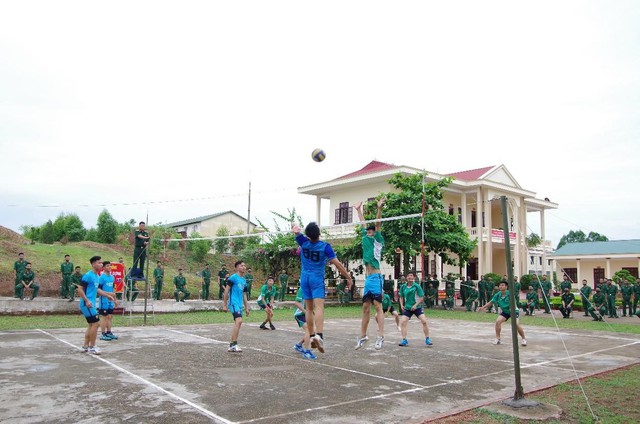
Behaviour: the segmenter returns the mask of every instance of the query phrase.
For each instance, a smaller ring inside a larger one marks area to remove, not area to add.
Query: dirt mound
[[[76,243],[80,246],[86,247],[94,249],[103,249],[106,245],[100,243],[89,241],[84,241]]]
[[[21,235],[17,233],[14,231],[2,226],[0,226],[0,240],[7,240],[14,243],[25,243],[29,241]]]

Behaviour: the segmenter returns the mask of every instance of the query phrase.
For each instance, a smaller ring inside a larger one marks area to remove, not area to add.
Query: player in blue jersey
[[[79,305],[80,310],[86,319],[88,327],[85,333],[84,340],[83,350],[91,354],[99,355],[100,351],[96,346],[97,333],[99,322],[98,312],[96,308],[97,296],[105,296],[115,303],[115,294],[106,292],[99,288],[99,276],[98,274],[102,267],[101,256],[93,256],[90,260],[92,269],[83,276],[78,291],[81,298]]]
[[[377,201],[377,209],[376,222],[367,226],[362,232],[363,261],[365,266],[367,275],[364,286],[362,299],[363,305],[363,315],[361,325],[361,332],[355,348],[357,350],[364,346],[368,340],[367,331],[370,319],[370,310],[372,303],[376,310],[375,318],[377,323],[378,330],[378,334],[375,345],[375,349],[381,349],[384,342],[384,314],[382,309],[383,293],[383,285],[384,279],[380,269],[380,263],[382,259],[381,253],[384,245],[384,239],[380,231],[380,220],[382,216],[382,208],[386,199],[383,197]],[[359,202],[354,206],[361,222],[365,221],[363,207],[363,203]]]
[[[299,287],[297,291],[295,303],[296,307],[294,313],[294,317],[299,327],[304,330],[304,335],[301,341],[294,345],[294,349],[301,354],[303,358],[312,360],[317,358],[310,349],[310,335],[306,321],[306,311],[303,302],[302,289]]]
[[[352,286],[352,279],[346,269],[338,259],[330,244],[319,240],[321,230],[315,222],[311,222],[306,227],[303,235],[299,226],[294,224],[292,230],[300,247],[301,268],[300,287],[305,304],[305,317],[310,335],[311,347],[316,348],[323,354],[325,350],[323,333],[325,288],[324,277],[327,263],[333,264],[348,281],[348,287]]]
[[[118,337],[111,332],[113,316],[113,311],[116,303],[106,296],[100,296],[98,311],[103,318],[100,322],[100,325],[102,334],[99,340],[109,341],[118,339]],[[104,261],[103,264],[102,273],[99,277],[99,288],[108,293],[114,293],[114,283],[115,279],[113,275],[111,275],[111,263],[108,261]]]
[[[228,350],[230,352],[242,352],[242,350],[238,345],[237,341],[242,323],[243,310],[245,310],[247,318],[250,312],[247,297],[247,285],[245,276],[246,270],[246,264],[242,261],[237,261],[234,266],[236,273],[227,278],[226,285],[224,289],[223,300],[223,310],[231,312],[234,320],[234,324],[231,335],[231,341]]]

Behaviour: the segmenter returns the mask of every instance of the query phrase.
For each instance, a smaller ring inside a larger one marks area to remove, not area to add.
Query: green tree
[[[542,244],[542,240],[540,236],[535,233],[531,233],[526,239],[526,243],[528,248],[534,248]]]
[[[31,242],[31,244],[35,244],[35,242],[39,240],[39,238],[40,228],[38,227],[26,225],[22,225],[19,229],[25,237],[29,239]]]
[[[621,284],[625,281],[629,281],[631,284],[635,283],[636,279],[628,270],[624,269],[616,272],[615,272],[613,277],[612,278],[617,284]]]
[[[112,244],[116,241],[118,233],[118,223],[106,209],[99,214],[97,222],[97,234],[98,242],[108,244]]]
[[[212,248],[213,244],[211,240],[195,240],[187,242],[186,250],[191,253],[194,260],[201,263],[205,261],[206,256]],[[195,232],[191,234],[190,238],[200,238],[203,236],[196,232]]]
[[[40,228],[39,236],[40,234],[39,241],[46,244],[52,244],[56,241],[55,237],[55,233],[53,223],[50,219]]]
[[[223,237],[214,240],[214,244],[216,253],[221,254],[227,252],[230,246],[230,239],[226,237],[230,236],[229,235],[229,231],[225,225],[221,225],[216,232],[216,237]]]
[[[443,203],[443,190],[452,182],[449,177],[435,182],[423,184],[423,174],[405,175],[398,173],[389,180],[389,184],[393,186],[396,190],[379,195],[386,197],[385,207],[383,211],[383,216],[400,216],[421,213],[423,209],[422,203],[424,197],[424,238],[425,252],[434,252],[441,257],[444,263],[451,265],[461,265],[468,261],[477,242],[470,240],[465,228],[457,222],[457,217],[448,214]],[[421,235],[423,231],[421,217],[383,222],[386,249],[383,250],[383,259],[390,264],[395,264],[397,248],[403,252],[405,273],[415,264],[415,258],[421,251]],[[367,203],[366,214],[366,219],[374,219],[377,208],[377,200]],[[362,243],[359,236],[356,243]]]
[[[99,238],[97,229],[93,228],[91,228],[87,230],[84,240],[89,241],[95,242],[99,242]]]
[[[65,217],[65,234],[68,238],[70,242],[75,242],[82,241],[84,238],[87,230],[85,228],[83,223],[79,217],[75,214],[70,214]]]
[[[609,239],[605,236],[595,232],[591,232],[587,235],[581,230],[575,231],[571,230],[568,234],[564,235],[560,240],[556,249],[559,249],[563,246],[568,243],[578,243],[600,241],[608,241]]]
[[[65,217],[64,213],[60,213],[53,223],[53,236],[55,240],[55,241],[59,241],[64,237],[66,236],[65,225]]]

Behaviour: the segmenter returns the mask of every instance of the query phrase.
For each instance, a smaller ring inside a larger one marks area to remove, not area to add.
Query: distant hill
[[[60,265],[64,260],[64,255],[69,254],[74,265],[81,266],[82,274],[90,269],[89,258],[95,255],[100,255],[104,260],[117,261],[119,257],[123,257],[126,265],[130,267],[132,263],[132,248],[119,245],[109,245],[86,241],[66,244],[56,243],[50,245],[37,243],[33,244],[21,235],[0,225],[0,296],[7,296],[12,297],[14,293],[14,275],[13,267],[19,253],[23,252],[27,261],[31,262],[36,275],[36,280],[40,286],[40,296],[51,297],[58,297],[59,293],[61,280]],[[152,276],[157,260],[161,259],[165,264],[165,277],[163,291],[163,297],[172,298],[173,288],[172,282],[178,268],[183,268],[187,280],[188,288],[192,293],[192,298],[197,298],[201,280],[197,274],[203,269],[203,265],[190,263],[182,250],[167,250],[162,258],[150,256],[149,272]],[[217,294],[217,273],[220,268],[220,263],[224,263],[229,271],[233,270],[234,257],[226,255],[211,261],[212,281],[211,293]]]

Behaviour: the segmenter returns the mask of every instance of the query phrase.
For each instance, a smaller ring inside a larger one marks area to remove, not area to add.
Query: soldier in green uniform
[[[484,280],[484,275],[481,275],[479,280],[478,283],[478,291],[479,295],[478,296],[479,306],[484,306],[485,303],[486,305],[486,284]]]
[[[491,290],[492,291],[487,290],[489,297],[486,305],[490,305],[487,308],[488,313],[492,313],[494,308],[495,308],[495,313],[498,314],[500,313],[498,304],[494,304],[491,300],[500,290],[499,291],[499,286],[495,284],[492,280],[489,280],[489,286]]]
[[[563,294],[565,292],[565,288],[569,288],[571,291],[572,285],[571,281],[569,278],[565,273],[563,276],[563,280],[560,284],[560,289]]]
[[[622,297],[622,303],[623,317],[627,317],[627,307],[629,310],[629,316],[632,316],[632,312],[631,297],[633,292],[633,288],[628,280],[624,280],[620,290]]]
[[[535,309],[538,304],[538,296],[537,292],[531,284],[528,291],[526,295],[526,302],[525,315],[535,316]]]
[[[518,280],[518,277],[514,276],[514,293],[515,303],[516,307],[520,308],[521,307],[520,298],[521,288],[521,284]]]
[[[144,268],[147,252],[147,248],[149,244],[150,238],[149,234],[146,230],[146,225],[144,221],[139,222],[139,228],[134,233],[135,238],[134,247],[133,264],[131,270],[132,276],[140,278],[144,278]],[[138,271],[136,268],[138,267],[138,262],[140,266]]]
[[[542,278],[541,287],[543,294],[543,299],[545,311],[544,314],[550,314],[551,308],[550,300],[553,294],[552,291],[552,283],[547,278],[545,274]]]
[[[570,287],[565,287],[563,293],[561,297],[561,304],[560,311],[564,319],[568,319],[571,318],[571,314],[573,306],[575,299],[575,295],[570,291]]]
[[[163,287],[164,272],[163,265],[161,261],[157,261],[157,266],[154,270],[153,276],[155,281],[153,297],[156,300],[161,300],[162,287]]]
[[[616,305],[615,301],[618,290],[618,288],[611,279],[607,279],[607,282],[605,286],[603,291],[606,297],[606,301],[609,318],[618,318]]]
[[[225,265],[222,265],[221,269],[218,273],[219,281],[219,299],[223,298],[224,289],[226,285],[226,280],[229,273],[227,270]]]
[[[22,293],[22,289],[19,287],[22,286],[23,288],[20,277],[26,268],[26,262],[24,258],[24,253],[20,252],[18,255],[18,260],[14,262],[15,279],[14,284],[14,298],[22,298],[18,291],[20,290],[20,293]]]
[[[282,270],[279,276],[279,281],[280,287],[277,295],[277,299],[280,301],[284,301],[284,296],[286,292],[287,288],[288,280],[289,277],[285,270]]]
[[[452,281],[446,281],[445,284],[445,291],[446,297],[443,301],[443,307],[447,310],[453,310],[455,302],[455,283]]]
[[[474,284],[473,286],[468,289],[467,297],[465,305],[467,311],[471,311],[473,307],[473,312],[477,311],[478,305],[479,290],[478,290],[476,285]],[[471,282],[470,280],[467,281]]]
[[[346,279],[342,278],[341,277],[340,281],[337,286],[337,291],[339,303],[340,304],[348,303],[346,301],[346,291],[347,283]]]
[[[637,306],[640,301],[640,278],[637,278],[636,281],[635,285],[633,286],[634,292],[634,296],[632,306],[632,314],[636,315],[640,310],[638,310]]]
[[[437,291],[433,286],[433,284],[429,282],[425,296],[425,301],[426,307],[430,309],[435,307],[435,301],[437,297]]]
[[[592,293],[592,288],[587,284],[587,280],[583,278],[582,283],[582,287],[580,288],[580,292],[583,311],[584,312],[584,316],[589,316],[589,303],[590,303],[589,299]]]
[[[209,264],[207,263],[201,273],[202,281],[202,293],[201,295],[203,300],[208,300],[209,296],[210,288],[211,276],[211,272],[209,266]]]
[[[182,269],[180,268],[178,269],[179,275],[175,276],[173,282],[175,287],[174,296],[176,302],[182,301],[183,302],[190,297],[190,293],[186,287],[187,283],[185,278],[182,273]],[[178,298],[180,293],[184,293],[182,299]]]
[[[595,288],[595,292],[592,297],[592,302],[590,306],[589,311],[591,315],[594,319],[594,321],[603,321],[603,317],[607,312],[606,301],[606,297],[602,290],[600,286]],[[599,315],[595,314],[599,312]]]
[[[38,295],[39,289],[39,285],[34,281],[35,273],[32,271],[30,262],[26,262],[25,269],[20,275],[20,285],[16,289],[20,299],[24,301],[24,290],[28,289],[32,290],[31,297],[30,299],[33,300]]]
[[[507,283],[502,280],[499,284],[499,290],[486,305],[477,310],[481,311],[488,307],[495,305],[496,309],[501,311],[499,316],[497,317],[495,325],[495,332],[496,338],[494,342],[495,345],[501,345],[501,330],[502,324],[512,317],[516,320],[516,326],[518,334],[521,336],[522,340],[521,345],[526,347],[527,343],[523,328],[519,320],[519,309],[516,307],[513,313],[510,309],[510,295],[507,289]]]
[[[540,310],[541,283],[539,277],[535,274],[532,280],[531,285],[536,293],[536,298],[537,296],[538,301],[535,306],[535,309]]]
[[[432,274],[431,278],[430,283],[436,291],[436,295],[434,301],[435,301],[435,305],[433,306],[438,306],[438,303],[439,299],[438,294],[440,282],[437,278],[437,274]]]
[[[400,332],[401,331],[400,324],[400,317],[398,312],[394,308],[392,303],[391,298],[388,294],[384,293],[383,296],[382,304],[382,308],[383,314],[389,313],[394,317],[396,325],[396,326]]]
[[[62,299],[67,299],[72,285],[71,276],[74,270],[74,265],[70,261],[70,255],[64,255],[64,261],[65,262],[61,263],[60,270],[62,275],[60,295]]]
[[[251,300],[251,294],[252,286],[254,279],[254,277],[252,273],[252,268],[247,268],[247,270],[245,274],[246,284],[246,288],[247,300]]]
[[[81,285],[82,279],[81,269],[79,265],[75,267],[75,272],[73,273],[71,277],[72,281],[72,284],[69,291],[69,302],[73,302],[74,301],[75,293],[76,288]]]

